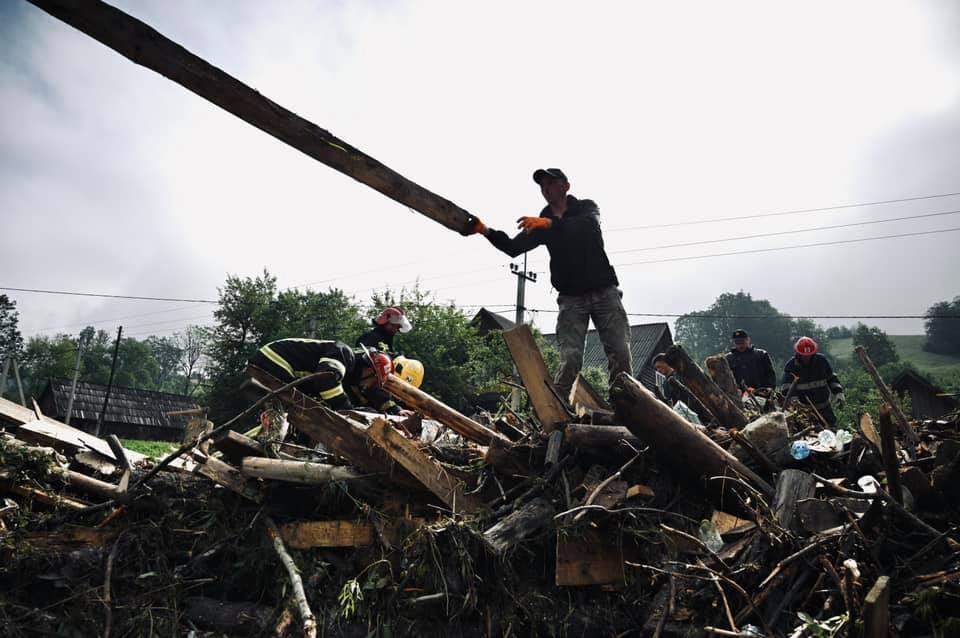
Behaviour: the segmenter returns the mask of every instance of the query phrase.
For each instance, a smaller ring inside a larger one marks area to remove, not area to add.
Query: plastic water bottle
[[[848,430],[844,429],[837,431],[836,435],[838,443],[841,447],[844,446],[852,441],[853,437],[852,433]]]
[[[711,520],[705,519],[701,521],[699,528],[699,538],[710,551],[716,553],[723,549],[724,543],[716,526]]]
[[[764,635],[761,629],[755,625],[749,624],[743,626],[740,631],[740,636],[749,636],[752,638],[763,638]]]
[[[818,440],[821,446],[828,449],[837,449],[837,438],[835,433],[831,430],[823,430],[818,435]]]
[[[796,460],[804,460],[810,456],[810,450],[806,442],[801,440],[791,442],[790,451],[790,455]]]

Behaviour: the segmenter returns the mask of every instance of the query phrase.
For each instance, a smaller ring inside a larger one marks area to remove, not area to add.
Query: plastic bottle
[[[747,624],[742,627],[740,631],[740,636],[750,636],[753,638],[763,638],[764,636],[763,632],[757,625]]]
[[[806,442],[801,440],[791,442],[790,450],[790,454],[794,460],[804,460],[810,456],[810,450]]]
[[[818,435],[818,440],[821,446],[828,449],[837,449],[837,438],[835,433],[831,430],[823,430]]]
[[[699,537],[709,550],[715,553],[723,549],[724,543],[716,526],[711,520],[705,519],[701,521],[699,528]]]
[[[852,441],[853,437],[852,433],[849,430],[843,429],[837,431],[836,435],[838,443],[841,447],[844,446]]]

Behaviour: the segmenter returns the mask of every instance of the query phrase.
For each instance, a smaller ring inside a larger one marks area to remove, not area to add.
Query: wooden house
[[[153,391],[113,386],[111,390],[107,410],[101,427],[100,436],[114,434],[121,438],[181,442],[187,417],[167,417],[165,412],[198,408],[197,400],[192,397]],[[97,421],[103,407],[107,386],[98,384],[78,382],[72,408],[70,425],[90,433],[95,431]],[[46,415],[65,423],[71,388],[71,379],[50,378],[37,401],[41,411]]]
[[[891,388],[902,399],[909,393],[912,409],[911,415],[914,419],[933,418],[938,418],[957,410],[960,406],[960,400],[953,396],[947,396],[946,391],[934,385],[918,374],[911,370],[904,370],[891,382]]]

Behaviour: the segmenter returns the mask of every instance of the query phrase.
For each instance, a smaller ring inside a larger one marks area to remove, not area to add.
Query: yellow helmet
[[[423,365],[419,360],[411,359],[401,355],[394,358],[393,363],[394,369],[394,373],[402,379],[419,388],[423,381],[425,371]]]

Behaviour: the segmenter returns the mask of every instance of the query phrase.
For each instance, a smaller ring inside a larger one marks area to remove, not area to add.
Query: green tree
[[[926,318],[924,323],[927,339],[923,347],[925,351],[942,354],[960,354],[960,296],[954,298],[953,302],[943,301],[937,303],[930,307],[925,314]]]
[[[16,309],[16,302],[10,299],[4,294],[0,294],[0,362],[8,356],[18,356],[21,352],[23,348],[23,339],[18,327],[19,315]]]
[[[144,341],[149,346],[158,365],[157,377],[154,383],[154,389],[161,391],[171,391],[173,385],[177,383],[178,370],[180,361],[182,357],[182,352],[175,336],[167,337],[148,336]]]
[[[835,340],[849,338],[853,337],[853,332],[851,328],[847,326],[831,326],[825,330],[825,335],[828,340]]]
[[[899,356],[894,345],[885,332],[876,327],[869,327],[862,323],[857,325],[853,338],[853,346],[863,346],[876,366],[881,366],[899,361]]]
[[[807,319],[793,319],[777,310],[768,300],[754,299],[749,293],[741,292],[721,294],[713,304],[705,310],[688,313],[678,318],[676,324],[676,341],[682,344],[695,360],[701,360],[707,356],[725,351],[730,347],[730,336],[735,329],[744,329],[750,334],[753,344],[767,350],[775,358],[775,364],[784,362],[793,355],[793,344],[799,336],[810,336],[826,345],[826,334],[818,325]]]

